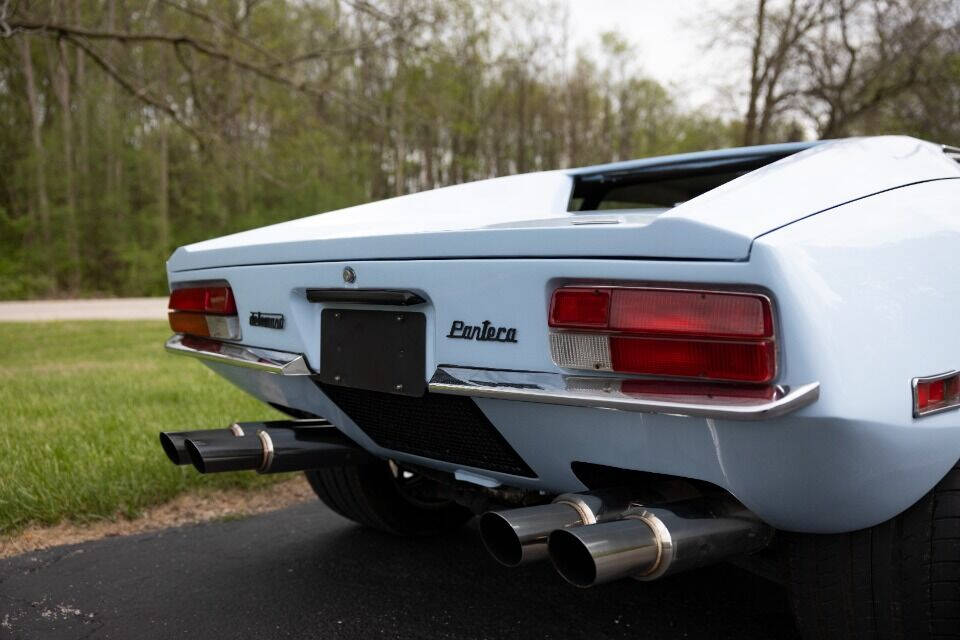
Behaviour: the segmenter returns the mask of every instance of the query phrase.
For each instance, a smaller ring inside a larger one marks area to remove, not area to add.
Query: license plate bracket
[[[426,345],[426,322],[424,313],[400,311],[382,311],[343,309],[324,309],[321,314],[321,381],[328,384],[403,395],[421,397],[426,391],[425,357]]]

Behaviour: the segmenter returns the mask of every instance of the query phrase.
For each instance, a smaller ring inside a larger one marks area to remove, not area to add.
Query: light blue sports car
[[[442,534],[478,515],[482,539],[494,557],[511,567],[549,558],[566,581],[584,587],[627,576],[645,580],[727,559],[790,584],[802,632],[809,637],[946,637],[960,633],[960,281],[952,272],[960,254],[960,150],[905,137],[876,137],[719,150],[485,180],[354,207],[181,247],[169,259],[171,352],[196,357],[232,383],[289,415],[291,420],[160,435],[168,457],[206,473],[240,468],[270,472],[304,470],[320,498],[333,510],[362,524],[404,535]]]

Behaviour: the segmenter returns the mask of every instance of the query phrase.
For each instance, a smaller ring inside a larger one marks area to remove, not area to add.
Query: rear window
[[[646,159],[576,170],[574,174],[574,186],[568,206],[568,211],[590,211],[620,209],[655,209],[672,208],[757,169],[817,144],[817,142],[761,146]]]
[[[698,175],[683,175],[671,178],[651,179],[624,180],[619,183],[598,184],[582,183],[575,188],[568,210],[573,211],[584,211],[622,209],[671,208],[711,190],[748,172],[748,170]]]

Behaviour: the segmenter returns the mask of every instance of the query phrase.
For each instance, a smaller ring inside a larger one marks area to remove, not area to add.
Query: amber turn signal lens
[[[209,337],[210,334],[205,315],[197,313],[171,311],[168,315],[170,326],[173,331],[191,335]]]

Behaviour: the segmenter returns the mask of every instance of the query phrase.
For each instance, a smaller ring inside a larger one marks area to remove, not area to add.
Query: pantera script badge
[[[483,321],[482,325],[467,325],[464,321],[458,320],[453,321],[449,332],[446,337],[451,338],[481,341],[493,341],[509,343],[517,343],[517,328],[497,327],[487,320]]]

